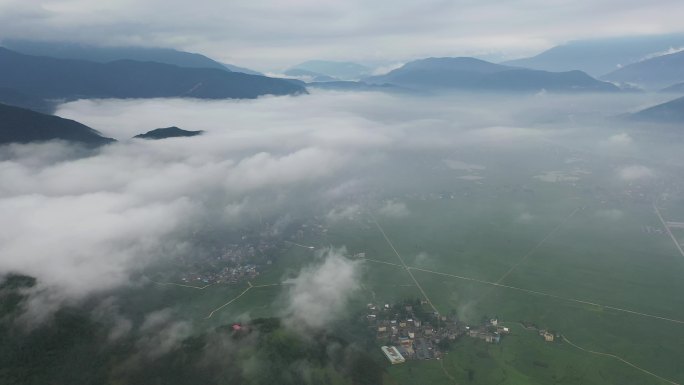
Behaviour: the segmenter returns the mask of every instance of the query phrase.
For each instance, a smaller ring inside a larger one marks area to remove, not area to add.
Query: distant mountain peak
[[[409,62],[395,71],[403,69],[437,70],[463,71],[486,72],[498,72],[510,69],[514,69],[515,67],[506,66],[471,57],[430,57]]]
[[[552,72],[507,66],[493,63],[470,57],[446,57],[421,59],[409,63],[384,75],[365,78],[366,83],[381,84],[387,83],[408,88],[424,90],[458,90],[500,92],[537,92],[544,90],[551,92],[615,92],[620,90],[615,86],[595,79],[581,71]]]

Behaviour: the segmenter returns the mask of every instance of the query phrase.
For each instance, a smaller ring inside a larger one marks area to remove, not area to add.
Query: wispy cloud
[[[296,329],[307,328],[319,329],[327,325],[338,317],[344,310],[351,295],[359,288],[360,278],[359,263],[345,258],[346,249],[328,249],[321,252],[320,261],[313,265],[303,268],[296,277],[287,281],[291,286],[287,293],[286,306],[283,312],[283,316],[289,326]]]

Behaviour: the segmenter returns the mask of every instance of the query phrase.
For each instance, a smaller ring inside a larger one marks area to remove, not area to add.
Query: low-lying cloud
[[[653,170],[645,166],[641,165],[631,165],[619,169],[618,173],[620,178],[626,181],[632,182],[650,178],[654,176],[655,174]]]
[[[392,200],[387,200],[383,206],[379,208],[378,213],[383,216],[393,218],[398,218],[407,217],[410,213],[405,203]]]
[[[343,249],[328,249],[321,252],[322,259],[319,263],[303,268],[296,278],[291,279],[286,282],[292,285],[287,294],[287,304],[283,314],[289,326],[297,329],[304,328],[320,329],[339,317],[345,308],[350,297],[359,287],[360,279],[359,262],[350,260],[343,257],[347,250]]]
[[[93,153],[61,142],[0,147],[0,273],[14,272],[34,276],[39,280],[27,307],[36,317],[48,315],[62,304],[136,283],[133,275],[156,261],[193,253],[186,242],[201,226],[229,231],[230,226],[249,226],[252,219],[265,217],[273,223],[304,208],[330,221],[353,218],[366,206],[385,217],[404,218],[411,214],[401,191],[441,192],[441,173],[448,165],[470,175],[487,170],[487,178],[477,183],[493,183],[499,174],[528,183],[536,181],[517,157],[534,156],[540,168],[558,158],[558,148],[612,137],[604,131],[598,134],[563,123],[547,123],[565,106],[587,105],[593,111],[606,97],[578,96],[568,103],[569,96],[521,97],[514,100],[501,96],[446,95],[442,97],[394,95],[378,93],[315,92],[301,97],[268,97],[250,101],[205,101],[174,99],[77,101],[60,106],[58,115],[82,122],[120,140]],[[207,132],[201,136],[153,141],[129,139],[133,136],[157,127],[172,126]],[[655,170],[641,166],[630,166],[617,170],[622,179],[631,181],[655,175]],[[622,104],[606,101],[606,115],[615,115],[615,105],[641,102],[638,95],[619,95]],[[623,128],[613,131],[617,143],[629,142]],[[323,267],[347,268],[333,255]],[[551,107],[543,115],[545,126],[534,124],[545,104]],[[449,180],[475,187],[475,182],[455,178],[451,170]],[[552,175],[555,181],[568,176],[560,171]],[[313,277],[301,281],[318,284]]]

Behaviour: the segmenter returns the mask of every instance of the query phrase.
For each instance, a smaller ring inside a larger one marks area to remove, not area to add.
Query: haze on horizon
[[[348,60],[381,66],[428,56],[475,56],[491,60],[508,59],[532,55],[558,44],[577,39],[663,34],[684,32],[681,16],[684,12],[684,3],[676,0],[656,0],[647,2],[630,0],[515,0],[504,3],[492,0],[478,1],[459,1],[429,0],[419,2],[402,0],[368,2],[357,0],[300,0],[284,2],[261,0],[242,3],[207,0],[189,2],[174,0],[151,0],[143,2],[128,0],[97,2],[82,0],[0,0],[0,39],[24,39],[75,42],[98,45],[167,47],[201,53],[221,61],[265,71],[279,70],[309,59]]]

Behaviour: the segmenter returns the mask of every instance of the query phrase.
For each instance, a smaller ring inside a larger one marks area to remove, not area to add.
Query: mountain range
[[[53,140],[62,140],[80,143],[89,146],[97,146],[115,142],[114,139],[101,136],[99,132],[78,122],[17,107],[0,104],[0,144],[39,142]]]
[[[640,111],[627,116],[629,119],[634,121],[664,123],[684,123],[684,96]]]
[[[367,77],[364,81],[371,84],[390,84],[409,88],[424,89],[445,89],[479,91],[528,92],[537,92],[542,90],[560,92],[615,92],[620,90],[610,83],[599,81],[580,71],[552,72],[514,67],[497,64],[469,57],[457,57],[455,58],[429,58],[410,62],[401,67],[381,76]]]
[[[557,72],[562,71],[581,70],[595,77],[601,76],[633,63],[641,61],[647,58],[668,52],[672,48],[684,47],[684,34],[626,37],[582,40],[572,41],[552,48],[532,57],[507,61],[500,64]]]
[[[207,99],[236,98],[255,98],[262,95],[288,95],[304,93],[306,88],[285,80],[233,72],[214,68],[186,68],[168,64],[122,60],[106,63],[101,63],[89,61],[25,55],[0,47],[0,87],[13,89],[26,94],[45,99],[110,98],[188,97]]]
[[[47,56],[56,58],[84,60],[105,63],[120,60],[148,61],[179,66],[189,68],[209,68],[220,69],[256,75],[262,75],[257,72],[249,69],[229,64],[220,63],[201,54],[185,52],[173,49],[153,47],[113,47],[97,46],[67,42],[52,42],[10,39],[2,40],[1,45],[10,50],[29,55],[38,56]]]
[[[662,55],[631,64],[601,77],[602,80],[611,81],[611,82],[633,84],[648,90],[658,90],[679,83],[684,82],[684,51],[679,51],[674,53]]]

